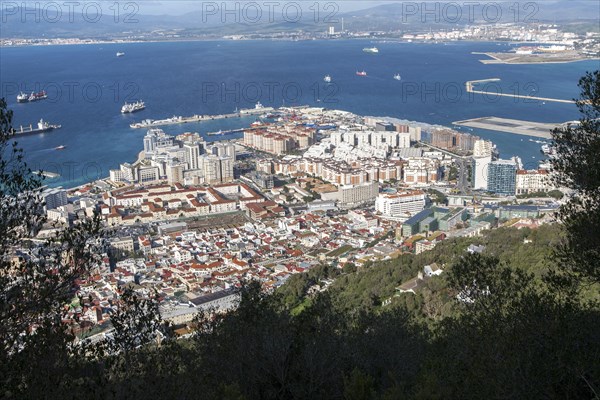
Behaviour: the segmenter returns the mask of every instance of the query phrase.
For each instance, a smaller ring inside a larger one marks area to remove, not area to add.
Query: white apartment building
[[[487,190],[488,174],[488,167],[491,162],[491,155],[486,157],[476,157],[473,162],[472,169],[472,179],[473,189],[480,189]]]
[[[377,198],[375,204],[376,212],[381,214],[383,217],[393,219],[407,218],[423,210],[425,206],[425,193],[419,189],[418,191],[414,191],[390,194],[391,193],[381,193]]]
[[[330,200],[337,201],[338,207],[347,209],[374,202],[377,197],[379,188],[377,181],[368,183],[353,185],[344,185],[339,187],[338,191],[334,192],[324,193],[320,196],[324,200]]]
[[[546,192],[554,188],[549,177],[549,171],[540,169],[541,170],[517,170],[516,175],[516,194],[524,194],[540,192]]]
[[[438,180],[439,165],[440,165],[438,160],[424,157],[410,157],[407,165],[404,169],[404,183],[411,185],[424,185]]]
[[[473,153],[473,157],[477,158],[482,157],[491,157],[492,155],[493,148],[493,144],[491,141],[480,139],[476,140],[475,140],[474,144]]]

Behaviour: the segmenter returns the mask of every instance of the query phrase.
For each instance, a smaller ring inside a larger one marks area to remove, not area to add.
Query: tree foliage
[[[552,134],[557,156],[552,159],[556,183],[574,190],[573,196],[561,208],[559,215],[566,229],[567,235],[565,245],[561,247],[559,254],[563,265],[573,272],[595,282],[600,282],[600,238],[597,233],[597,228],[600,224],[600,159],[598,155],[600,151],[600,70],[585,74],[580,80],[581,97],[576,103],[581,115],[579,122],[555,129]]]

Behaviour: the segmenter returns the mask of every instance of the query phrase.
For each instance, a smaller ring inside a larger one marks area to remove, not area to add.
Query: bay
[[[488,43],[458,42],[431,44],[419,43],[373,43],[362,40],[324,41],[213,41],[112,44],[0,48],[0,96],[5,97],[14,113],[14,126],[34,124],[41,118],[62,128],[48,133],[17,138],[31,167],[59,173],[61,178],[46,180],[47,185],[71,187],[108,175],[108,171],[121,163],[134,161],[142,147],[143,129],[130,129],[129,124],[148,118],[159,119],[180,115],[232,113],[235,109],[253,107],[259,100],[264,106],[299,105],[305,104],[345,110],[362,115],[385,116],[450,126],[453,121],[486,116],[493,116],[543,122],[562,122],[577,119],[579,114],[573,104],[553,103],[465,93],[465,81],[500,77],[500,82],[488,85],[489,90],[553,98],[570,99],[578,97],[577,81],[584,73],[598,68],[598,60],[563,64],[514,65],[484,65],[478,61],[487,57],[473,52],[505,51],[511,47],[506,43]],[[540,144],[529,141],[527,137],[483,130],[462,128],[464,132],[472,133],[493,141],[498,147],[502,157],[520,156],[528,168],[535,168],[541,156]],[[252,123],[253,117],[164,126],[166,133],[175,134],[191,131],[200,133],[244,127]],[[33,103],[16,104],[16,95],[21,90],[28,92],[42,90],[48,91],[49,99]],[[145,100],[146,109],[135,114],[121,115],[120,109],[124,101]],[[361,48],[374,45],[379,48],[379,54],[364,53]],[[334,84],[328,85],[322,79],[327,74],[331,75]],[[365,70],[369,76],[358,77],[356,70]],[[392,78],[397,72],[402,76],[401,82]],[[125,52],[125,56],[116,58],[116,52]],[[53,150],[60,145],[67,146],[64,150]]]

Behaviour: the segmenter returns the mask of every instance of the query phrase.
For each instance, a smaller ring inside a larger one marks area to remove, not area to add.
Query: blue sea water
[[[500,82],[488,85],[487,90],[565,99],[578,97],[577,81],[585,72],[599,68],[598,61],[539,65],[484,65],[477,60],[487,57],[471,53],[509,50],[509,44],[457,42],[433,44],[413,43],[377,43],[380,54],[363,53],[362,48],[371,44],[360,40],[335,41],[221,41],[113,44],[0,48],[0,96],[5,97],[14,113],[14,126],[33,124],[41,118],[63,128],[41,135],[26,136],[18,139],[32,168],[61,173],[61,178],[46,180],[49,185],[75,186],[108,174],[109,169],[118,167],[119,163],[134,160],[141,149],[145,130],[131,129],[128,124],[148,118],[157,119],[180,115],[232,113],[234,109],[251,107],[258,101],[267,106],[296,105],[305,104],[345,110],[363,115],[386,116],[449,126],[454,121],[485,116],[494,116],[544,122],[562,122],[579,118],[575,105],[469,94],[464,91],[464,81],[500,77]],[[528,167],[534,168],[540,158],[540,145],[529,141],[527,137],[482,130],[461,129],[496,142],[502,157],[520,156]],[[203,133],[246,126],[252,121],[252,117],[242,120],[232,119],[162,127],[170,135],[191,131]],[[22,104],[15,103],[19,90],[30,91],[46,89],[50,98],[44,101]],[[121,115],[120,109],[124,101],[143,99],[148,108],[135,114]],[[333,85],[326,85],[322,78],[327,74],[333,77]],[[356,76],[355,71],[365,69],[367,77]],[[402,76],[401,82],[391,79],[397,72]],[[68,146],[63,151],[53,150],[58,145]],[[116,57],[116,51],[126,52],[125,57]]]

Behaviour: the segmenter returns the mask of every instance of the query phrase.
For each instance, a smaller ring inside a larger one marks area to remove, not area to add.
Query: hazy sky
[[[145,0],[138,2],[141,14],[168,14],[172,15],[183,14],[192,11],[198,11],[202,9],[202,4],[213,2],[220,4],[223,0],[208,1],[202,0]],[[372,1],[358,0],[343,0],[339,1],[321,0],[256,0],[259,5],[266,1],[285,3],[283,2],[295,1],[301,3],[313,3],[317,2],[323,4],[330,2],[336,3],[341,11],[349,11],[363,9],[382,4],[397,2],[398,1],[382,1],[376,0]],[[249,2],[254,0],[242,0],[241,3]],[[233,1],[225,1],[229,3],[233,3]]]
[[[340,11],[349,11],[363,9],[382,4],[400,2],[396,0],[392,1],[369,0],[23,0],[1,0],[0,7],[5,9],[24,4],[29,8],[42,7],[46,4],[52,4],[54,9],[57,5],[62,9],[68,10],[68,6],[63,3],[72,3],[75,10],[79,10],[87,3],[96,3],[101,4],[101,9],[117,4],[122,8],[130,4],[134,4],[138,9],[138,13],[142,15],[179,15],[187,13],[191,11],[201,11],[204,3],[215,3],[219,5],[224,2],[229,3],[238,2],[242,4],[250,2],[255,2],[261,5],[266,2],[274,2],[279,3],[296,2],[301,3],[307,7],[311,4],[316,3],[323,5],[327,3],[336,3]],[[417,0],[420,2],[424,0]]]
[[[138,8],[138,13],[142,15],[159,15],[163,14],[174,15],[180,15],[192,11],[201,11],[203,3],[214,3],[221,4],[224,0],[96,0],[97,2],[107,6],[117,3],[122,7],[130,3],[134,3]],[[359,0],[248,0],[238,0],[242,4],[251,1],[255,1],[260,5],[266,1],[270,1],[284,3],[292,1],[302,3],[306,3],[307,7],[314,2],[319,3],[321,6],[329,2],[335,3],[341,12],[363,9],[383,4],[394,3],[400,3],[403,1]],[[428,2],[447,2],[461,4],[475,2],[481,4],[488,2],[494,2],[498,3],[509,1],[512,3],[518,2],[523,3],[530,2],[533,0],[411,0],[403,0],[406,2],[413,2],[417,3]],[[36,4],[52,3],[61,5],[64,2],[73,2],[81,4],[89,3],[95,1],[85,0],[55,0],[55,1],[43,0],[7,1],[0,2],[4,4],[4,8],[8,4],[20,5],[24,3],[30,6]],[[564,1],[567,5],[570,0],[537,0],[538,3],[548,3],[556,1]],[[596,3],[599,0],[588,0]],[[234,1],[227,0],[227,4]]]

